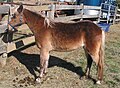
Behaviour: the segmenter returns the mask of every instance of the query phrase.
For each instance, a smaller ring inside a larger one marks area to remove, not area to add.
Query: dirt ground
[[[93,62],[91,73],[93,79],[91,80],[85,79],[81,79],[80,76],[82,76],[84,73],[86,65],[86,58],[84,52],[82,48],[69,52],[50,52],[50,58],[48,72],[41,80],[41,83],[39,84],[35,83],[34,79],[38,76],[39,72],[39,50],[35,44],[32,44],[26,47],[19,50],[17,50],[9,54],[9,57],[8,57],[6,66],[2,68],[0,68],[0,88],[114,88],[119,88],[120,84],[120,66],[119,68],[120,61],[120,57],[119,59],[120,53],[120,36],[119,38],[120,30],[120,24],[115,24],[110,27],[110,31],[107,33],[106,34],[106,39],[105,58],[105,65],[104,78],[102,84],[103,85],[95,85],[94,83],[94,79],[96,79],[96,66]]]

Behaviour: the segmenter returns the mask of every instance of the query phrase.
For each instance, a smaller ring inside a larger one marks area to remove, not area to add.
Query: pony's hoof
[[[0,67],[4,67],[6,64],[7,57],[7,53],[3,53],[0,57]]]
[[[86,79],[84,80],[88,79],[91,79],[93,77],[89,76],[83,75],[85,76],[80,77],[81,80]]]
[[[95,83],[99,85],[101,84],[101,81],[99,80]]]
[[[41,82],[40,77],[38,79],[37,77],[35,81],[38,83],[40,83]]]
[[[81,80],[87,79],[86,78],[85,74],[84,76],[81,76],[80,79]]]

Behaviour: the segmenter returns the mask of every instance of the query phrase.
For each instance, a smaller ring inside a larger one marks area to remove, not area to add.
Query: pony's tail
[[[104,53],[105,45],[105,33],[106,32],[102,31],[102,36],[100,48],[99,53],[99,61],[100,63],[104,63],[104,55],[105,51]]]
[[[102,31],[102,37],[101,44],[99,52],[99,56],[98,67],[98,79],[97,84],[100,84],[100,82],[103,78],[103,74],[104,62],[104,55],[105,41],[105,33],[106,32]]]
[[[102,40],[101,44],[100,49],[101,52],[100,52],[102,56],[103,63],[104,63],[104,59],[105,51],[104,53],[105,47],[105,33],[106,32],[102,31]]]

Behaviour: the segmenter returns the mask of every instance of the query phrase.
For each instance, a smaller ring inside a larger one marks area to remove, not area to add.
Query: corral
[[[78,74],[82,75],[84,71],[85,63],[86,65],[85,61],[81,61],[85,59],[84,54],[85,53],[80,50],[78,50],[66,53],[59,53],[53,52],[51,53],[50,64],[49,69],[48,69],[50,73],[47,74],[45,78],[42,79],[42,83],[39,85],[40,84],[35,84],[32,75],[37,74],[38,74],[39,60],[39,52],[36,46],[37,45],[32,44],[31,47],[27,48],[23,48],[14,52],[8,54],[9,57],[7,61],[7,65],[3,68],[1,68],[0,83],[1,84],[0,87],[9,87],[13,88],[20,87],[29,87],[51,88],[69,88],[74,87],[72,88],[85,87],[100,87],[100,86],[93,85],[93,82],[84,80],[80,80]],[[119,35],[120,31],[119,28],[119,24],[115,24],[110,28],[111,30],[105,35],[107,36],[106,45],[106,58],[109,58],[104,61],[109,62],[105,64],[106,69],[105,70],[105,76],[104,80],[105,82],[101,87],[108,88],[115,87],[115,88],[119,87],[120,78],[119,75],[119,69],[120,69],[117,65],[120,63],[118,59],[119,59],[118,56],[120,55],[119,48],[119,43],[120,45],[119,39]],[[24,28],[25,25],[23,25],[20,29],[20,31],[13,35],[15,39],[18,35],[15,34],[22,34],[21,33],[21,28]],[[28,36],[30,36],[26,34],[32,33],[25,29],[23,35]],[[75,60],[71,60],[75,58],[77,59]],[[111,63],[114,61],[116,63]],[[89,85],[84,85],[87,83]],[[19,41],[18,39],[19,44],[21,44]],[[95,72],[92,73],[95,75]],[[20,36],[18,37],[22,37],[24,36]],[[76,53],[80,52],[79,53],[79,54]],[[83,59],[82,60],[78,60],[81,59]]]

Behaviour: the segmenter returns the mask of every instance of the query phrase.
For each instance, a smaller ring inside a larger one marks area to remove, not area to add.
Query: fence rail
[[[25,7],[29,9],[33,9],[37,11],[38,11],[42,10],[40,11],[47,11],[48,12],[48,16],[50,19],[54,19],[58,20],[58,18],[61,22],[63,20],[66,21],[75,19],[86,18],[97,18],[100,16],[96,15],[87,15],[83,14],[83,10],[88,10],[86,9],[91,10],[98,10],[99,12],[100,8],[101,7],[95,6],[87,6],[80,4],[82,5],[63,5],[51,4],[53,5],[49,5],[35,6],[27,6]],[[78,15],[75,15],[62,17],[56,18],[54,16],[55,11],[60,10],[71,10],[71,9],[75,10],[76,9],[82,10],[79,12],[82,12]]]
[[[114,21],[119,22],[120,22],[120,9],[117,9],[116,20]]]

